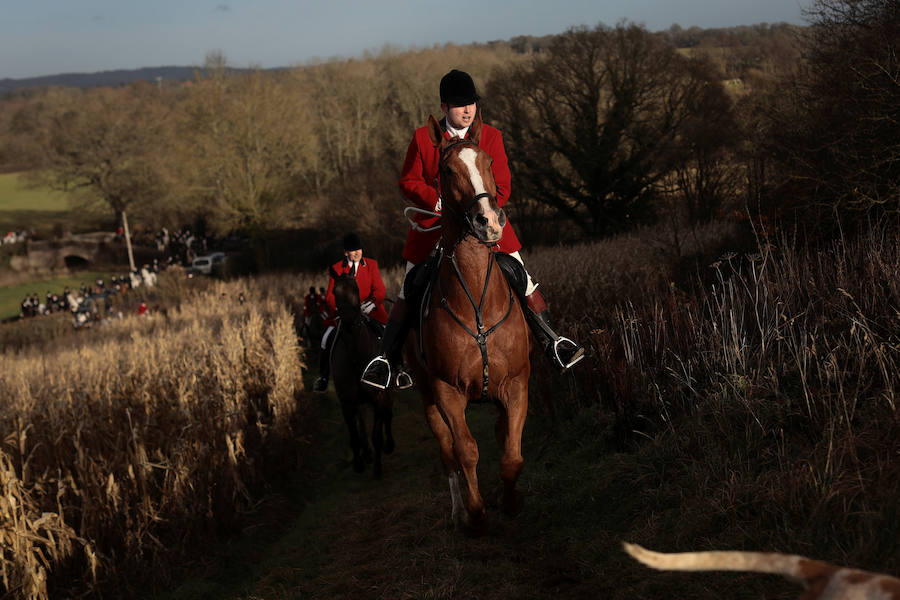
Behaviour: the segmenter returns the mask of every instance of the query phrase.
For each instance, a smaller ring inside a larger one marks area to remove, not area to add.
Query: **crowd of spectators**
[[[169,266],[179,264],[186,267],[190,266],[194,258],[206,254],[210,251],[213,242],[210,237],[192,232],[190,228],[183,228],[172,234],[164,226],[154,235],[154,242],[158,251],[163,253],[165,262]]]
[[[23,242],[27,240],[28,236],[28,232],[25,229],[20,231],[8,231],[2,239],[2,245],[13,244]]]
[[[48,291],[42,296],[35,292],[23,298],[19,315],[3,321],[29,319],[61,312],[71,312],[75,328],[88,327],[103,315],[111,314],[114,297],[142,286],[152,288],[156,286],[158,273],[162,269],[175,265],[190,267],[194,258],[208,253],[214,242],[210,237],[192,232],[190,228],[183,228],[172,234],[164,226],[152,236],[152,243],[163,256],[161,260],[155,259],[139,268],[121,275],[114,275],[107,281],[98,278],[91,286],[83,283],[79,288],[71,289],[67,286],[61,291]],[[26,231],[9,231],[2,240],[3,244],[23,242],[29,237]],[[143,315],[147,310],[146,303],[141,303],[138,313]],[[120,229],[116,235],[122,235]]]
[[[101,314],[110,314],[112,310],[112,298],[117,295],[126,293],[140,286],[152,288],[157,284],[157,274],[160,267],[158,261],[154,260],[152,264],[146,264],[142,268],[120,276],[114,275],[107,281],[99,277],[92,285],[82,284],[79,289],[71,289],[67,286],[58,294],[48,290],[42,299],[36,292],[26,296],[21,303],[21,310],[19,318],[33,318],[60,312],[71,312],[75,328],[88,327],[99,318]]]

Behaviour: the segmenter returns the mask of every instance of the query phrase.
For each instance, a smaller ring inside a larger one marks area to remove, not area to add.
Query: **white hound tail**
[[[638,545],[623,543],[626,552],[643,564],[659,570],[698,571],[734,571],[776,574],[801,582],[808,590],[803,600],[900,600],[900,579],[885,575],[841,567],[795,555],[771,553],[732,551],[720,551],[673,553],[661,553],[648,550]]]

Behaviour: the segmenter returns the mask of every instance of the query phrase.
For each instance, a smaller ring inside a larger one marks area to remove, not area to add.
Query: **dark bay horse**
[[[360,308],[359,293],[355,278],[348,276],[339,276],[334,278],[335,283],[333,288],[339,319],[330,358],[334,384],[348,429],[353,456],[354,471],[361,472],[365,469],[365,462],[374,448],[374,476],[379,479],[382,474],[382,453],[391,454],[395,448],[391,429],[392,415],[392,397],[389,391],[377,391],[361,382],[359,375],[372,355],[379,351],[379,337]],[[366,430],[363,408],[366,404],[373,408],[373,424],[370,447]]]
[[[515,486],[523,465],[521,441],[528,405],[529,356],[531,340],[523,313],[497,263],[492,247],[499,242],[506,219],[496,202],[496,185],[490,168],[491,157],[478,147],[482,124],[479,113],[470,128],[468,139],[445,139],[437,121],[430,115],[428,125],[431,140],[440,150],[440,173],[442,205],[441,232],[442,259],[429,304],[429,313],[421,328],[422,348],[407,346],[408,359],[417,376],[424,402],[426,418],[439,443],[441,458],[450,486],[453,523],[476,533],[484,528],[486,513],[477,478],[478,446],[466,423],[466,410],[470,402],[492,401],[500,409],[494,431],[501,448],[500,473],[502,484],[500,507],[505,514],[516,514],[522,507],[522,496]]]

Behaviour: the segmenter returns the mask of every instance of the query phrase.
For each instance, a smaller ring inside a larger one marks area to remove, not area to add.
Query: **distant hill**
[[[91,73],[69,73],[38,77],[17,79],[6,78],[0,80],[0,96],[4,96],[19,89],[50,86],[62,86],[83,88],[124,85],[136,81],[143,81],[156,82],[158,77],[165,81],[183,81],[193,79],[195,72],[201,67],[185,66],[164,66],[162,67],[150,67],[132,70],[114,70]]]

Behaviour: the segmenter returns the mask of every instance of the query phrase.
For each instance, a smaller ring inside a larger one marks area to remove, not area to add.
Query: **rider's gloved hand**
[[[375,307],[375,303],[371,301],[364,301],[360,307],[363,313],[368,315]]]
[[[435,205],[434,211],[437,212],[441,212],[442,204],[442,198],[438,196],[438,199]]]

